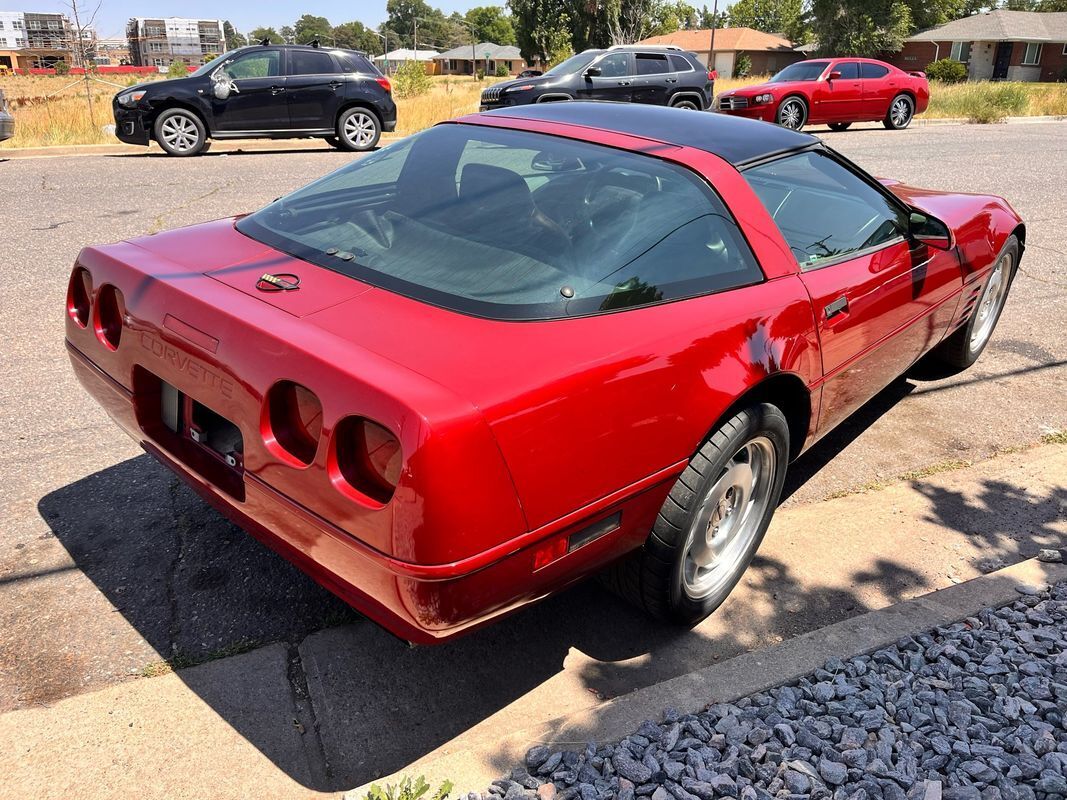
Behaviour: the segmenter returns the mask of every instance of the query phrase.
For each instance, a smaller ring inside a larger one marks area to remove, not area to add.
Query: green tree
[[[293,27],[295,44],[306,44],[318,39],[324,45],[329,44],[332,28],[327,18],[304,13],[295,23]]]
[[[511,12],[518,46],[522,55],[528,62],[539,58],[550,64],[555,63],[568,55],[572,52],[572,37],[567,10],[569,6],[568,0],[508,0],[508,6]]]
[[[383,52],[382,41],[375,32],[369,29],[357,20],[336,25],[332,30],[332,41],[336,41],[336,46],[346,48],[360,50],[376,55]]]
[[[875,56],[885,51],[894,52],[900,50],[913,29],[911,10],[903,0],[812,0],[812,32],[819,45],[820,52],[828,55]]]
[[[286,26],[282,26],[279,31],[281,38],[287,43],[293,43],[295,40],[295,31],[293,27],[288,25]]]
[[[223,32],[226,50],[231,50],[246,44],[244,38],[234,27],[228,19],[223,22]]]
[[[394,94],[400,98],[405,98],[417,96],[424,94],[432,88],[432,80],[426,72],[424,63],[416,60],[408,60],[401,64],[393,76],[392,82]]]
[[[418,43],[420,49],[440,46],[442,38],[446,38],[447,19],[441,11],[432,7],[423,0],[387,0],[386,9],[388,14],[387,27],[395,33],[400,47],[414,47],[417,26]]]
[[[698,13],[697,28],[701,29],[720,28],[726,26],[728,19],[728,12],[724,10],[714,14],[705,4]]]
[[[249,34],[249,38],[252,42],[257,43],[266,39],[275,44],[279,44],[284,42],[282,35],[272,27],[258,27],[251,30]]]
[[[180,78],[188,76],[188,69],[184,60],[180,59],[172,60],[169,65],[166,73],[168,78]]]
[[[513,24],[510,15],[506,14],[503,8],[496,6],[482,6],[472,8],[465,13],[465,21],[474,27],[476,38],[482,41],[488,41],[503,45],[515,45],[517,41]]]
[[[729,9],[729,20],[731,27],[746,27],[770,33],[783,33],[792,28],[803,13],[803,0],[737,0]]]

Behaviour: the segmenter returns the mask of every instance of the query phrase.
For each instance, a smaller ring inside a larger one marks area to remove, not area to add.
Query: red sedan
[[[716,99],[719,112],[772,122],[798,131],[806,124],[828,124],[832,130],[846,130],[853,122],[882,121],[886,128],[899,130],[908,127],[914,115],[925,111],[929,102],[929,86],[925,74],[917,71],[907,72],[885,62],[859,58],[807,60],[790,65],[767,82],[724,92]]]
[[[67,348],[77,377],[125,431],[228,516],[370,617],[411,642],[442,640],[606,569],[610,584],[659,619],[693,624],[723,602],[756,552],[776,506],[789,462],[926,354],[960,370],[979,357],[997,322],[1023,249],[1025,228],[1007,203],[997,197],[939,193],[878,182],[811,136],[755,122],[657,107],[573,102],[519,107],[444,123],[363,158],[251,214],[81,251],[73,270],[65,312]]]

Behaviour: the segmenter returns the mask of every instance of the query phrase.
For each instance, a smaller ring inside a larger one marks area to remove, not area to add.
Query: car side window
[[[858,62],[841,62],[834,67],[834,70],[840,72],[842,80],[851,80],[859,78],[859,66]]]
[[[827,154],[817,151],[809,151],[746,169],[743,174],[773,219],[792,250],[802,270],[813,269],[863,251],[887,245],[902,238],[908,226],[907,213],[881,191]]]
[[[689,71],[693,69],[690,63],[682,56],[672,54],[670,57],[670,64],[673,71],[682,72]]]
[[[885,67],[877,64],[865,63],[860,64],[860,77],[864,79],[874,79],[881,78],[888,74],[889,70]]]
[[[625,53],[613,53],[603,58],[593,66],[599,67],[601,71],[601,77],[611,78],[616,77],[623,77],[630,74],[629,56]]]
[[[289,75],[307,75],[332,74],[338,71],[331,56],[326,52],[307,50],[290,50],[289,69]]]
[[[641,53],[635,54],[636,60],[636,71],[638,75],[664,74],[670,71],[666,56],[661,54]]]
[[[243,79],[267,77],[274,77],[280,75],[280,52],[276,50],[258,51],[239,56],[223,70],[233,79]]]

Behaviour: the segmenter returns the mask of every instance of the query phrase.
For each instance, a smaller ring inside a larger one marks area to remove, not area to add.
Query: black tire
[[[692,626],[709,616],[726,598],[749,565],[762,540],[781,495],[789,452],[789,426],[782,412],[771,404],[759,404],[741,411],[717,429],[696,454],[672,488],[644,545],[609,568],[601,578],[608,588],[657,619]],[[739,533],[745,533],[727,560],[709,570],[720,570],[711,589],[705,594],[692,591],[690,576],[696,533],[704,524],[702,548],[712,548],[713,519],[715,535],[734,511],[733,500],[722,517],[717,517],[728,497],[714,498],[733,468],[745,465],[736,458],[756,446],[762,452],[765,447],[774,456],[763,462],[769,469],[760,493],[759,505],[740,512]]]
[[[985,349],[1000,318],[1018,266],[1021,249],[1018,239],[1013,234],[1007,240],[994,266],[976,298],[970,316],[965,324],[937,346],[930,355],[938,362],[956,372],[966,369],[974,363]],[[986,297],[998,275],[999,271],[998,295],[991,306],[985,306]]]
[[[365,151],[373,149],[378,143],[381,135],[381,122],[377,115],[370,109],[360,106],[347,109],[339,116],[336,127],[336,136],[340,149],[351,151]]]
[[[703,110],[701,105],[697,100],[687,97],[683,97],[674,100],[671,104],[671,107],[686,110]]]
[[[198,155],[206,150],[208,142],[206,129],[203,123],[195,113],[183,108],[173,108],[160,113],[153,127],[154,138],[163,150],[172,156],[185,157]]]
[[[340,139],[336,136],[327,136],[323,139],[333,147],[341,150],[345,149],[342,145]]]
[[[841,132],[847,130],[851,126],[852,122],[832,122],[828,123],[828,127],[833,131],[837,132]]]
[[[800,96],[789,96],[782,101],[776,113],[776,123],[782,126],[794,130],[801,130],[808,119],[808,105]]]
[[[884,128],[892,130],[902,130],[908,127],[914,115],[915,104],[910,96],[902,93],[894,97],[890,104],[883,122]]]

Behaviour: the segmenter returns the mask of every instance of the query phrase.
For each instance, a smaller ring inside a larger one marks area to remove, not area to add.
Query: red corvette
[[[464,117],[393,144],[250,214],[82,251],[72,272],[66,309],[66,342],[77,377],[123,429],[221,511],[395,634],[417,643],[445,639],[605,569],[614,588],[660,619],[693,624],[720,605],[752,559],[777,503],[789,462],[927,353],[960,370],[978,358],[997,322],[1023,248],[1025,228],[1007,203],[996,197],[933,192],[880,183],[809,135],[744,120],[657,107],[573,102],[530,106]]]
[[[882,121],[887,129],[902,129],[908,126],[915,114],[925,111],[929,102],[929,85],[924,72],[906,72],[892,65],[872,59],[844,58],[807,60],[790,65],[767,82],[724,92],[717,99],[717,109],[724,113],[772,122],[798,131],[806,124],[828,124],[832,130],[846,130],[853,122]]]

